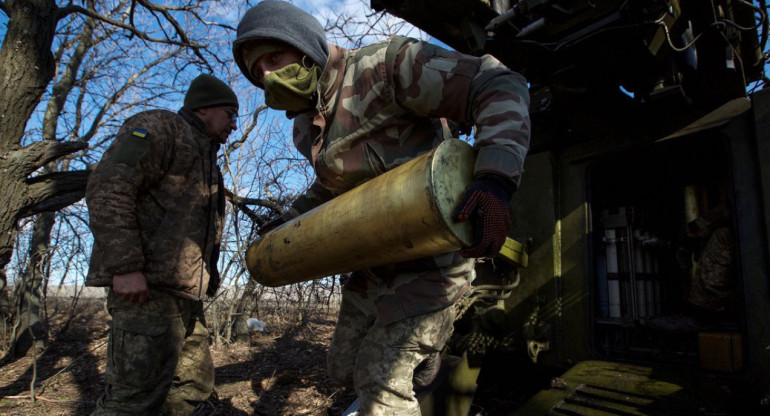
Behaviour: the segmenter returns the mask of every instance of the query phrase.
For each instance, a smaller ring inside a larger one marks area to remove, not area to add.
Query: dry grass
[[[266,331],[251,333],[248,343],[220,343],[211,348],[216,370],[216,388],[218,396],[199,408],[198,415],[339,415],[355,398],[349,390],[332,387],[326,375],[325,358],[335,322],[336,311],[325,308],[317,308],[311,311],[288,313],[284,306],[279,313],[265,312],[258,317],[267,323]],[[15,358],[7,356],[0,359],[0,415],[88,415],[102,391],[109,318],[100,300],[82,301],[71,314],[69,308],[51,308],[51,338],[45,350],[30,350],[26,356]]]

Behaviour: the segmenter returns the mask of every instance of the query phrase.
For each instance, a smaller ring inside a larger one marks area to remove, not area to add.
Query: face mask
[[[265,102],[270,108],[289,111],[301,111],[309,109],[314,105],[312,98],[322,71],[320,67],[314,65],[309,69],[299,63],[295,63],[286,66],[265,76],[262,81],[264,86],[265,96]]]

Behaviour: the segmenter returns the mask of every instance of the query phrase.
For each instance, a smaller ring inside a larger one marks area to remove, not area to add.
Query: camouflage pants
[[[731,231],[727,226],[715,230],[709,238],[698,263],[694,274],[688,299],[690,303],[700,307],[716,311],[723,309],[735,285],[733,266],[733,239]]]
[[[336,382],[343,385],[353,385],[360,401],[359,416],[420,416],[420,408],[413,391],[412,378],[415,367],[428,356],[441,350],[453,331],[454,308],[447,308],[434,312],[403,319],[387,325],[378,325],[372,311],[364,311],[355,305],[343,294],[342,304],[328,356],[328,375]]]
[[[110,290],[108,297],[108,306],[112,319],[105,379],[106,389],[91,416],[116,415],[191,415],[199,403],[209,398],[214,388],[214,370],[208,343],[208,332],[204,320],[202,302],[184,299],[157,291],[151,291],[152,299],[142,304],[136,304],[125,302]]]

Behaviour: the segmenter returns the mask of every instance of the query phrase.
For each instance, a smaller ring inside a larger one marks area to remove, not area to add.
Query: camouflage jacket
[[[206,125],[191,112],[183,108],[178,114],[164,110],[154,110],[140,113],[128,119],[88,180],[86,196],[94,242],[86,284],[90,286],[111,286],[113,275],[142,271],[151,287],[186,298],[201,299],[211,284],[214,291],[220,282],[217,267],[224,209],[224,189],[216,158],[219,146],[205,134]]]
[[[524,158],[529,146],[530,122],[528,113],[529,97],[525,79],[488,55],[476,57],[449,51],[434,45],[403,37],[394,38],[356,50],[347,50],[330,44],[330,55],[319,85],[319,103],[315,111],[299,114],[294,121],[294,144],[311,163],[316,173],[316,180],[309,190],[295,202],[284,218],[294,217],[433,148],[449,135],[447,119],[455,123],[475,126],[474,146],[477,151],[475,175],[493,173],[509,179],[516,187],[519,182]],[[421,264],[417,269],[395,265],[394,270],[404,271],[380,280],[381,292],[400,298],[379,302],[379,314],[395,319],[436,310],[454,303],[468,287],[470,277],[441,272],[461,266],[466,260],[452,253],[431,259],[423,259],[409,264]],[[376,279],[357,279],[355,273],[347,286],[359,288],[356,293],[371,298]],[[409,301],[411,289],[419,290],[420,294]],[[427,273],[431,268],[439,273]]]
[[[474,146],[478,150],[475,174],[494,173],[507,178],[518,187],[530,136],[529,97],[525,78],[507,68],[490,55],[476,57],[449,51],[434,45],[403,37],[394,38],[356,50],[346,50],[330,43],[330,56],[318,87],[320,99],[316,110],[298,115],[294,121],[294,145],[311,162],[316,174],[316,181],[307,192],[296,201],[285,218],[292,218],[372,178],[430,150],[450,135],[447,119],[456,124],[475,126]]]

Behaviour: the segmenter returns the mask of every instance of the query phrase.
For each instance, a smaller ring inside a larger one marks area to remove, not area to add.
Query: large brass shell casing
[[[247,266],[251,276],[263,285],[278,286],[449,252],[471,245],[473,239],[471,227],[468,223],[455,223],[450,216],[473,176],[474,156],[471,146],[455,138],[443,142],[433,150],[369,181],[298,217],[269,232],[249,246],[246,255]]]

